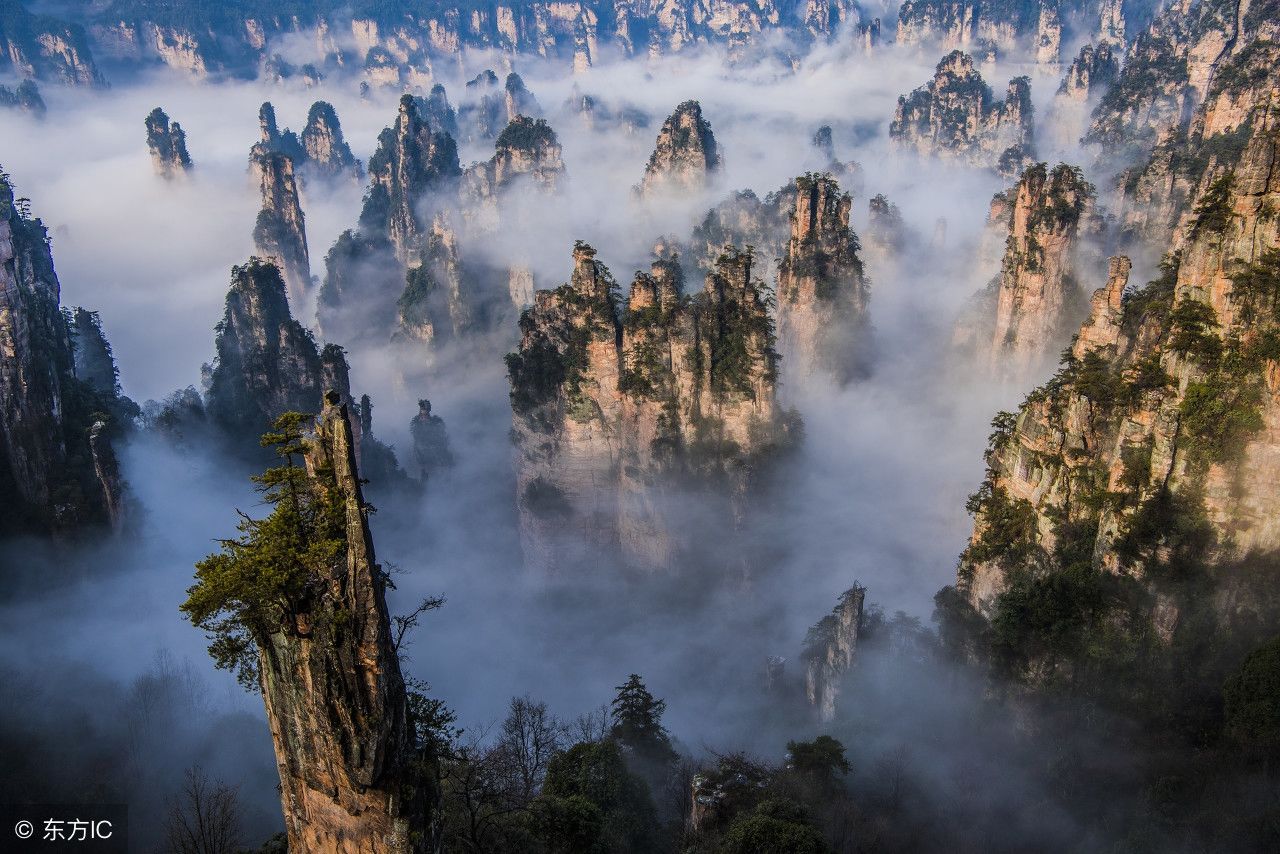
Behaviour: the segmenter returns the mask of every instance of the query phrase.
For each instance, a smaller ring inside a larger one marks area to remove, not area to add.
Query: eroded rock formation
[[[79,86],[97,87],[106,85],[94,61],[85,30],[80,25],[61,20],[51,15],[32,14],[23,3],[9,2],[0,10],[0,71],[9,70],[22,77]]]
[[[330,392],[306,444],[305,464],[312,483],[340,503],[345,519],[345,538],[332,571],[278,630],[258,638],[260,684],[275,747],[289,849],[306,852],[417,854],[427,849],[426,777],[415,771],[415,745],[406,689],[393,644],[385,596],[386,576],[376,560],[356,458],[357,441],[348,409],[337,392]]]
[[[397,119],[393,127],[384,129],[380,135],[378,149],[368,162],[370,183],[360,220],[361,228],[387,237],[394,246],[397,258],[406,264],[422,239],[424,227],[417,206],[428,192],[448,187],[461,173],[456,143],[447,133],[433,129],[419,112],[417,101],[409,94],[401,98]]]
[[[686,101],[679,105],[660,130],[642,181],[638,188],[641,195],[703,189],[721,166],[721,156],[709,123],[703,117],[700,104],[696,101]]]
[[[330,344],[320,351],[310,332],[291,316],[282,275],[275,264],[254,258],[244,265],[234,267],[223,318],[216,328],[215,360],[206,370],[206,408],[211,420],[242,449],[256,447],[258,438],[279,415],[289,411],[314,412],[325,390],[336,389],[350,401],[348,369],[342,348]]]
[[[1006,216],[1007,234],[1000,274],[987,290],[975,298],[976,305],[957,332],[958,343],[971,342],[977,359],[994,375],[1025,380],[1061,351],[1084,314],[1087,299],[1079,284],[1081,273],[1080,240],[1091,228],[1093,190],[1077,168],[1062,163],[1050,170],[1043,162],[1027,169],[1014,190],[993,202],[993,217]]]
[[[471,218],[479,218],[482,225],[491,228],[496,226],[500,214],[498,196],[523,176],[528,176],[535,186],[543,191],[554,192],[563,179],[565,168],[561,155],[562,150],[554,130],[543,120],[518,115],[500,134],[495,144],[495,154],[490,160],[477,164],[466,172],[463,193],[463,201]]]
[[[625,565],[648,571],[671,571],[699,545],[690,535],[689,524],[733,527],[749,503],[750,481],[766,459],[790,441],[790,420],[776,404],[777,362],[772,323],[751,255],[728,247],[707,277],[703,292],[691,297],[684,294],[679,263],[665,256],[633,281],[625,310],[613,279],[590,247],[580,243],[574,250],[574,272],[570,282],[553,291],[540,291],[521,319],[521,349],[508,357],[516,446],[520,519],[527,566],[538,573],[573,573],[620,555]],[[722,549],[714,557],[721,573],[749,573],[743,554],[729,555]],[[700,495],[697,513],[673,513],[682,488]]]
[[[310,108],[305,126],[300,137],[301,146],[305,153],[307,169],[328,178],[349,175],[358,180],[362,175],[362,169],[345,140],[336,111],[329,102],[317,101]]]
[[[1101,95],[1115,80],[1119,72],[1119,61],[1114,55],[1110,44],[1104,41],[1096,47],[1090,44],[1084,45],[1069,67],[1058,90],[1058,95],[1075,101],[1087,102]]]
[[[167,178],[173,178],[186,173],[193,165],[187,149],[185,133],[178,122],[170,122],[169,116],[158,106],[145,119],[147,143],[154,169],[158,175]]]
[[[1016,174],[1033,154],[1034,123],[1029,78],[1020,77],[1010,81],[1004,101],[997,101],[977,70],[970,56],[957,50],[945,57],[938,65],[933,79],[907,96],[900,96],[890,131],[890,139],[900,147],[998,169],[1003,174]]]
[[[1163,248],[1182,240],[1194,221],[1193,200],[1239,158],[1256,123],[1269,124],[1276,97],[1275,68],[1280,66],[1280,24],[1252,5],[1238,19],[1240,35],[1228,39],[1237,22],[1216,22],[1196,8],[1185,9],[1180,3],[1166,11],[1152,27],[1152,34],[1194,29],[1203,40],[1179,47],[1190,55],[1217,57],[1197,65],[1176,52],[1171,62],[1177,67],[1149,92],[1140,75],[1143,59],[1131,59],[1117,82],[1095,111],[1091,137],[1102,144],[1111,160],[1151,142],[1156,142],[1119,180],[1120,198],[1116,205],[1127,236]],[[1133,51],[1157,50],[1162,42],[1150,42],[1154,35],[1140,41]],[[1135,101],[1111,93],[1141,90]],[[1173,119],[1161,105],[1186,111]],[[1127,112],[1130,103],[1145,109]],[[1182,73],[1184,64],[1199,70]],[[1161,101],[1166,90],[1173,102]]]
[[[936,45],[944,49],[982,50],[1004,55],[1016,52],[1022,41],[1034,41],[1037,59],[1062,38],[1057,0],[1020,0],[1010,3],[1001,3],[996,0],[907,0],[899,6],[896,36],[897,42],[908,45]],[[1056,53],[1047,60],[1057,62]]]
[[[793,380],[821,371],[843,383],[858,371],[860,358],[865,356],[869,290],[859,253],[859,242],[848,224],[852,200],[830,176],[809,174],[796,179],[791,217],[791,235],[779,264],[777,294],[778,345]]]
[[[1016,619],[1025,604],[1058,583],[1091,599],[1098,621],[1144,634],[1161,648],[1203,641],[1215,623],[1242,629],[1275,612],[1274,591],[1265,590],[1266,567],[1280,545],[1280,368],[1276,351],[1280,265],[1280,223],[1272,213],[1280,199],[1280,125],[1274,107],[1255,113],[1240,153],[1217,166],[1217,175],[1198,195],[1187,229],[1179,231],[1159,278],[1126,296],[1129,262],[1115,258],[1106,286],[1093,295],[1091,314],[1057,376],[1029,396],[1016,414],[1002,413],[993,424],[986,480],[969,505],[975,516],[974,534],[961,562],[958,586],[978,615],[988,618],[1004,609]],[[1027,676],[1037,682],[1052,679],[1059,664],[1040,650],[1032,656]]]
[[[809,630],[802,656],[805,666],[805,693],[808,703],[823,723],[831,721],[835,715],[844,677],[854,667],[865,599],[865,588],[856,585],[842,594],[836,607]]]
[[[262,205],[254,227],[253,238],[257,254],[275,264],[283,276],[289,293],[299,305],[311,288],[310,263],[305,231],[305,221],[295,177],[294,159],[259,142],[251,150],[250,167],[259,188]]]
[[[120,436],[137,409],[118,393],[114,363],[94,313],[65,314],[60,307],[60,288],[45,227],[15,196],[8,176],[0,171],[0,493],[7,495],[6,510],[0,517],[0,534],[71,532],[103,522],[118,526],[122,520],[123,486],[115,470],[106,468],[111,438]],[[86,375],[76,375],[78,354]]]

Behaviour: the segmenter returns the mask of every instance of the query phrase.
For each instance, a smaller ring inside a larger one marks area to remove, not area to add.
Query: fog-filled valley
[[[618,2],[411,8],[412,4],[91,4],[0,2],[0,372],[0,643],[3,804],[129,804],[128,851],[813,852],[975,850],[1275,850],[1280,743],[1280,361],[1280,122],[1275,3],[949,2],[631,6]]]

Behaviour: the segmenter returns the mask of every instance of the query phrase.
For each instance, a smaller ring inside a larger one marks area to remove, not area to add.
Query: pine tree
[[[654,697],[647,689],[638,674],[631,674],[624,686],[617,686],[618,694],[612,702],[612,720],[611,737],[642,761],[662,766],[676,762],[677,755],[670,742],[669,735],[660,722],[666,708],[665,701]]]
[[[181,608],[193,624],[208,633],[210,653],[218,667],[232,671],[246,688],[257,689],[257,650],[265,638],[276,631],[297,631],[293,618],[304,610],[311,591],[346,551],[345,515],[332,471],[317,470],[312,477],[299,462],[305,451],[303,428],[308,416],[291,411],[281,416],[262,440],[263,447],[273,447],[286,464],[269,469],[253,478],[262,497],[274,510],[264,519],[254,519],[240,512],[239,538],[220,540],[221,550],[196,563],[196,580]]]

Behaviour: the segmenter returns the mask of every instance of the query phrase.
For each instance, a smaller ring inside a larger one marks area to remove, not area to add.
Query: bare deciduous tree
[[[610,710],[608,704],[602,704],[597,708],[578,716],[571,725],[571,733],[575,742],[595,743],[603,740],[608,736],[610,725]]]
[[[238,788],[211,781],[198,765],[186,770],[184,784],[177,796],[169,799],[169,808],[166,826],[166,853],[171,854],[233,854],[241,848],[240,813],[238,801]]]
[[[565,746],[569,729],[549,711],[545,703],[536,701],[527,696],[511,698],[508,714],[502,725],[498,748],[505,753],[514,773],[522,798],[526,803],[539,793],[550,759]]]

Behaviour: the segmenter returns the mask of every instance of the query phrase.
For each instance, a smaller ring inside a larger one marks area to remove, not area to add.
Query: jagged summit
[[[660,130],[638,191],[643,196],[679,190],[701,189],[721,167],[721,155],[710,125],[703,117],[700,103],[690,100],[680,104],[666,120]]]
[[[975,297],[957,331],[957,342],[964,348],[972,348],[973,355],[992,375],[1025,381],[1059,354],[1087,310],[1086,296],[1079,283],[1088,269],[1081,255],[1083,239],[1097,229],[1093,221],[1094,188],[1085,180],[1079,168],[1062,163],[1051,169],[1043,162],[1027,168],[1013,190],[997,198],[995,217],[1002,217],[1006,243],[999,275],[986,290]]]
[[[206,371],[206,408],[212,421],[241,449],[257,447],[257,439],[279,415],[289,411],[316,412],[326,389],[337,389],[350,399],[349,371],[342,349],[334,345],[319,349],[311,333],[292,317],[281,272],[275,264],[254,257],[245,264],[233,268],[223,318],[216,328],[215,359]]]
[[[250,167],[258,183],[262,204],[252,234],[257,254],[276,264],[284,278],[288,291],[296,301],[302,300],[312,287],[310,263],[305,231],[305,219],[295,178],[294,160],[286,154],[257,145],[250,154]]]
[[[31,216],[25,200],[16,200],[10,177],[0,169],[0,343],[0,493],[6,497],[4,513],[0,513],[0,534],[72,535],[106,524],[118,530],[123,522],[125,496],[110,440],[125,435],[138,407],[119,393],[114,362],[95,313],[82,310],[67,313],[60,307],[61,291],[46,230],[40,219]]]
[[[861,339],[866,333],[869,290],[859,255],[860,243],[848,223],[853,200],[830,175],[809,173],[795,180],[790,235],[778,268],[777,305],[779,349],[796,379],[821,370],[841,382],[849,380],[858,370],[868,348]]]
[[[285,155],[291,159],[296,167],[306,160],[306,152],[297,134],[287,128],[280,131],[274,106],[269,102],[264,102],[259,109],[260,141],[254,146],[257,150]]]
[[[1119,59],[1114,55],[1111,43],[1103,42],[1096,47],[1091,44],[1085,44],[1070,65],[1056,94],[1077,101],[1089,101],[1099,96],[1107,90],[1118,77],[1120,66]]]
[[[186,135],[178,122],[170,122],[169,116],[160,107],[156,107],[145,119],[147,142],[155,172],[162,177],[171,179],[184,174],[192,168],[192,162],[186,146]]]
[[[309,110],[306,124],[300,138],[301,144],[305,154],[307,167],[318,174],[327,177],[349,174],[358,180],[362,174],[361,164],[354,156],[344,137],[339,119],[333,106],[326,101],[316,101]]]
[[[657,258],[648,272],[638,273],[625,298],[591,246],[580,243],[574,249],[574,272],[569,282],[553,291],[537,291],[533,306],[521,316],[521,345],[508,359],[517,446],[521,529],[528,567],[541,573],[577,571],[606,554],[644,571],[671,571],[676,557],[699,549],[683,519],[669,517],[662,491],[678,491],[685,482],[727,481],[719,498],[706,504],[720,524],[730,525],[750,506],[749,483],[753,467],[789,441],[790,423],[776,402],[778,358],[764,284],[753,271],[754,255],[727,246],[709,272],[702,292],[685,296],[679,260],[669,256]],[[745,556],[722,553],[707,558],[728,571],[744,572]]]
[[[1017,174],[1033,154],[1034,123],[1029,78],[1021,76],[1010,81],[1004,101],[997,101],[968,54],[955,50],[939,61],[933,80],[906,96],[900,96],[889,132],[891,140],[900,147],[913,149],[919,153],[947,157],[997,169],[1003,174]]]
[[[442,188],[461,175],[456,142],[449,134],[434,129],[419,111],[417,99],[407,94],[401,98],[395,124],[380,133],[378,149],[367,164],[370,182],[360,219],[361,228],[390,239],[401,262],[407,262],[423,234],[423,225],[417,209],[418,202],[430,191]]]

